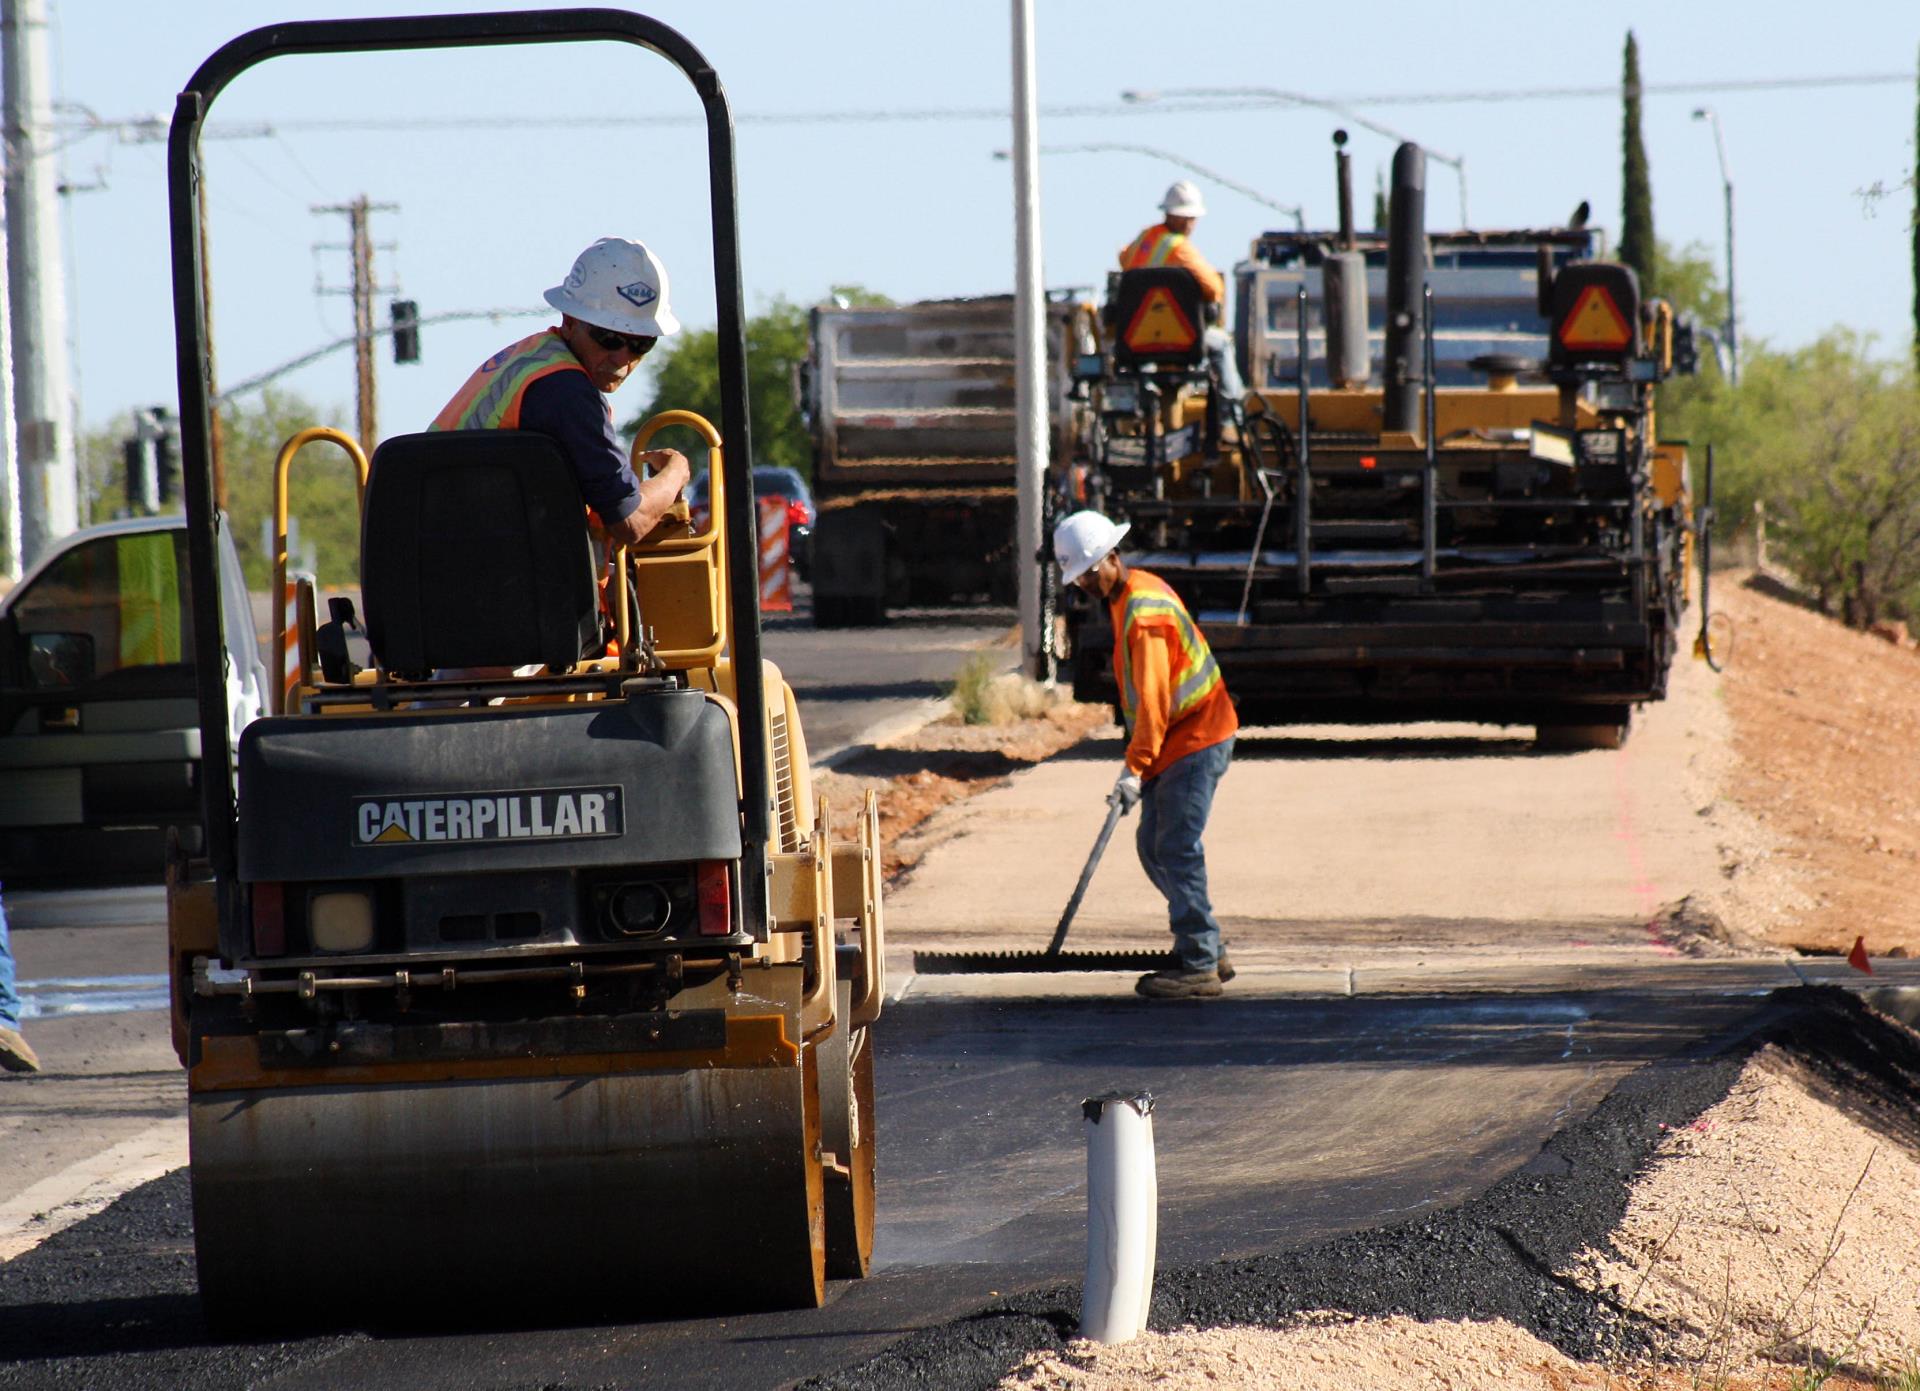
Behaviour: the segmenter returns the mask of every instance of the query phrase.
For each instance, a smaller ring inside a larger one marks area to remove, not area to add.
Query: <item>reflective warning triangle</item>
[[[1587,286],[1579,295],[1571,311],[1559,326],[1558,335],[1563,346],[1575,350],[1618,350],[1628,347],[1632,341],[1632,329],[1605,288],[1597,284]]]
[[[1198,332],[1167,287],[1155,287],[1146,291],[1122,338],[1132,351],[1181,351],[1192,347],[1198,340]]]

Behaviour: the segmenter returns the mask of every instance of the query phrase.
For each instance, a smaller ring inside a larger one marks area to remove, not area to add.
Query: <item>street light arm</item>
[[[1338,114],[1353,124],[1389,139],[1407,141],[1414,139],[1400,131],[1364,116],[1337,102],[1287,90],[1262,86],[1234,86],[1230,87],[1188,87],[1159,90],[1128,90],[1121,93],[1123,101],[1141,104],[1172,98],[1248,97],[1319,108]],[[1463,162],[1463,158],[1423,147],[1429,158],[1458,170]]]
[[[1253,201],[1287,215],[1304,226],[1304,211],[1301,206],[1283,203],[1208,167],[1171,152],[1154,147],[1120,143],[1099,142],[1086,144],[1041,146],[1041,153],[1121,153],[1134,154],[1174,164]]]
[[[1304,209],[1300,206],[1283,203],[1214,170],[1170,151],[1150,146],[1109,142],[1043,145],[1038,148],[1041,154],[1117,153],[1135,154],[1176,165],[1247,198],[1291,217],[1299,230],[1305,231]],[[992,152],[993,158],[1004,161],[1011,159],[1011,151],[1000,149]]]

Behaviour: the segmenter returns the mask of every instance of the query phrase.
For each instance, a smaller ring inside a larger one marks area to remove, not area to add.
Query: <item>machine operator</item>
[[[1169,187],[1162,201],[1163,221],[1144,230],[1119,253],[1121,270],[1169,266],[1188,270],[1198,283],[1203,299],[1217,310],[1224,311],[1225,289],[1223,277],[1194,245],[1191,235],[1196,222],[1206,211],[1199,189],[1190,181],[1180,180]],[[1230,335],[1216,325],[1208,325],[1203,333],[1207,355],[1214,368],[1224,395],[1236,401],[1246,393],[1233,353]]]
[[[641,242],[607,236],[580,253],[563,283],[544,292],[546,301],[563,314],[560,325],[516,342],[483,363],[434,419],[432,429],[527,429],[557,439],[575,469],[583,498],[613,542],[633,545],[646,537],[665,515],[689,480],[688,460],[675,449],[646,450],[639,457],[651,469],[646,479],[637,478],[615,434],[609,398],[661,337],[676,334],[680,325],[668,307],[668,276],[663,263]]]
[[[1145,974],[1136,983],[1137,992],[1152,999],[1216,997],[1233,974],[1210,902],[1202,841],[1216,787],[1229,766],[1239,720],[1207,642],[1174,591],[1159,576],[1125,565],[1116,550],[1129,528],[1090,510],[1066,517],[1055,530],[1054,545],[1063,580],[1107,602],[1115,636],[1114,669],[1128,735],[1125,763],[1114,790],[1125,806],[1141,806],[1136,842],[1140,862],[1154,886],[1166,897],[1179,967]]]

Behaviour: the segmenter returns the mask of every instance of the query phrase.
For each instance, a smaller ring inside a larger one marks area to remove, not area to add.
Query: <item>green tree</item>
[[[746,340],[750,423],[755,464],[791,467],[810,479],[812,450],[810,437],[795,398],[796,371],[808,354],[808,310],[777,296],[746,322]],[[728,432],[720,406],[717,329],[687,329],[666,344],[652,363],[651,395],[640,411],[622,427],[629,435],[654,414],[671,409],[691,409],[713,422],[725,440]],[[706,450],[689,431],[677,427],[661,432],[656,443],[682,449],[694,463],[696,473],[705,465]],[[893,302],[885,296],[855,285],[833,287],[829,295],[842,304],[884,306]]]
[[[1920,383],[1909,365],[1874,357],[1869,339],[1837,328],[1804,349],[1776,352],[1757,340],[1743,345],[1742,380],[1736,388],[1716,374],[1703,374],[1672,408],[1663,393],[1662,435],[1688,437],[1698,454],[1710,440],[1717,448],[1717,510],[1735,528],[1749,517],[1756,499],[1766,503],[1770,549],[1814,592],[1823,610],[1856,627],[1920,612]]]
[[[1718,331],[1725,322],[1727,309],[1726,293],[1710,248],[1703,243],[1694,242],[1678,249],[1664,242],[1658,245],[1655,258],[1657,282],[1662,296],[1670,302],[1679,316],[1692,319],[1698,326]]]
[[[1920,369],[1920,97],[1916,99],[1916,163],[1913,176],[1910,181],[1913,185],[1915,197],[1915,208],[1910,229],[1912,248],[1911,258],[1914,281],[1913,311],[1915,328],[1913,351],[1916,367]]]
[[[1389,208],[1384,173],[1376,166],[1376,183],[1373,199],[1373,226],[1375,231],[1385,232],[1389,225]]]
[[[267,386],[257,398],[231,403],[221,409],[229,513],[237,547],[250,585],[265,589],[271,582],[272,557],[261,547],[262,524],[271,518],[273,471],[280,447],[296,432],[317,424],[353,432],[343,407],[319,407],[295,393]],[[289,473],[289,514],[297,520],[302,546],[313,549],[316,576],[323,587],[358,585],[360,520],[353,470],[344,452],[330,443],[306,445],[295,459]]]
[[[262,546],[262,527],[272,515],[272,473],[282,444],[298,431],[317,424],[348,430],[343,407],[320,408],[297,394],[271,386],[254,396],[221,408],[228,496],[227,514],[250,587],[265,590],[271,581],[271,558]],[[318,577],[324,586],[349,586],[358,583],[359,545],[358,497],[350,464],[336,445],[308,444],[296,458],[289,475],[289,515],[297,521],[303,550],[312,547]],[[125,467],[122,442],[133,430],[125,414],[81,433],[79,444],[95,522],[131,514],[125,499]],[[179,512],[183,502],[177,494],[162,511]]]
[[[1621,260],[1636,271],[1643,295],[1656,294],[1658,287],[1657,245],[1654,232],[1649,166],[1641,130],[1642,87],[1637,42],[1629,30],[1625,45],[1623,87],[1623,164]]]

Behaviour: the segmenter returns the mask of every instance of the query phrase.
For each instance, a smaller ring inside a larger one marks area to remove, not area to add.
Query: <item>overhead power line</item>
[[[231,385],[220,392],[216,404],[223,406],[288,374],[310,365],[361,341],[357,334],[337,339],[272,368]],[[517,317],[551,316],[554,311],[544,306],[537,308],[505,308],[447,312],[420,317],[417,324],[424,326],[464,321],[485,320],[495,321]],[[394,329],[389,325],[375,325],[368,336],[376,339],[390,336]]]
[[[688,127],[704,125],[704,116],[692,114],[624,115],[598,111],[589,115],[317,117],[233,124],[210,123],[203,132],[206,138],[313,133],[503,129],[578,129],[583,123],[601,127]],[[1009,114],[1005,105],[735,113],[736,125],[818,125],[907,122],[1004,122]],[[1327,96],[1323,104],[1359,107],[1495,103],[1618,98],[1619,84]],[[1912,72],[1869,73],[1745,79],[1693,79],[1642,84],[1643,95],[1701,96],[1743,92],[1779,92],[1886,85],[1912,85]],[[1115,102],[1041,105],[1040,115],[1053,119],[1130,117],[1269,109],[1283,104],[1270,99],[1169,100],[1150,105]],[[83,134],[109,132],[132,144],[164,138],[164,123],[152,116],[113,120],[91,117],[54,121],[55,129]]]

